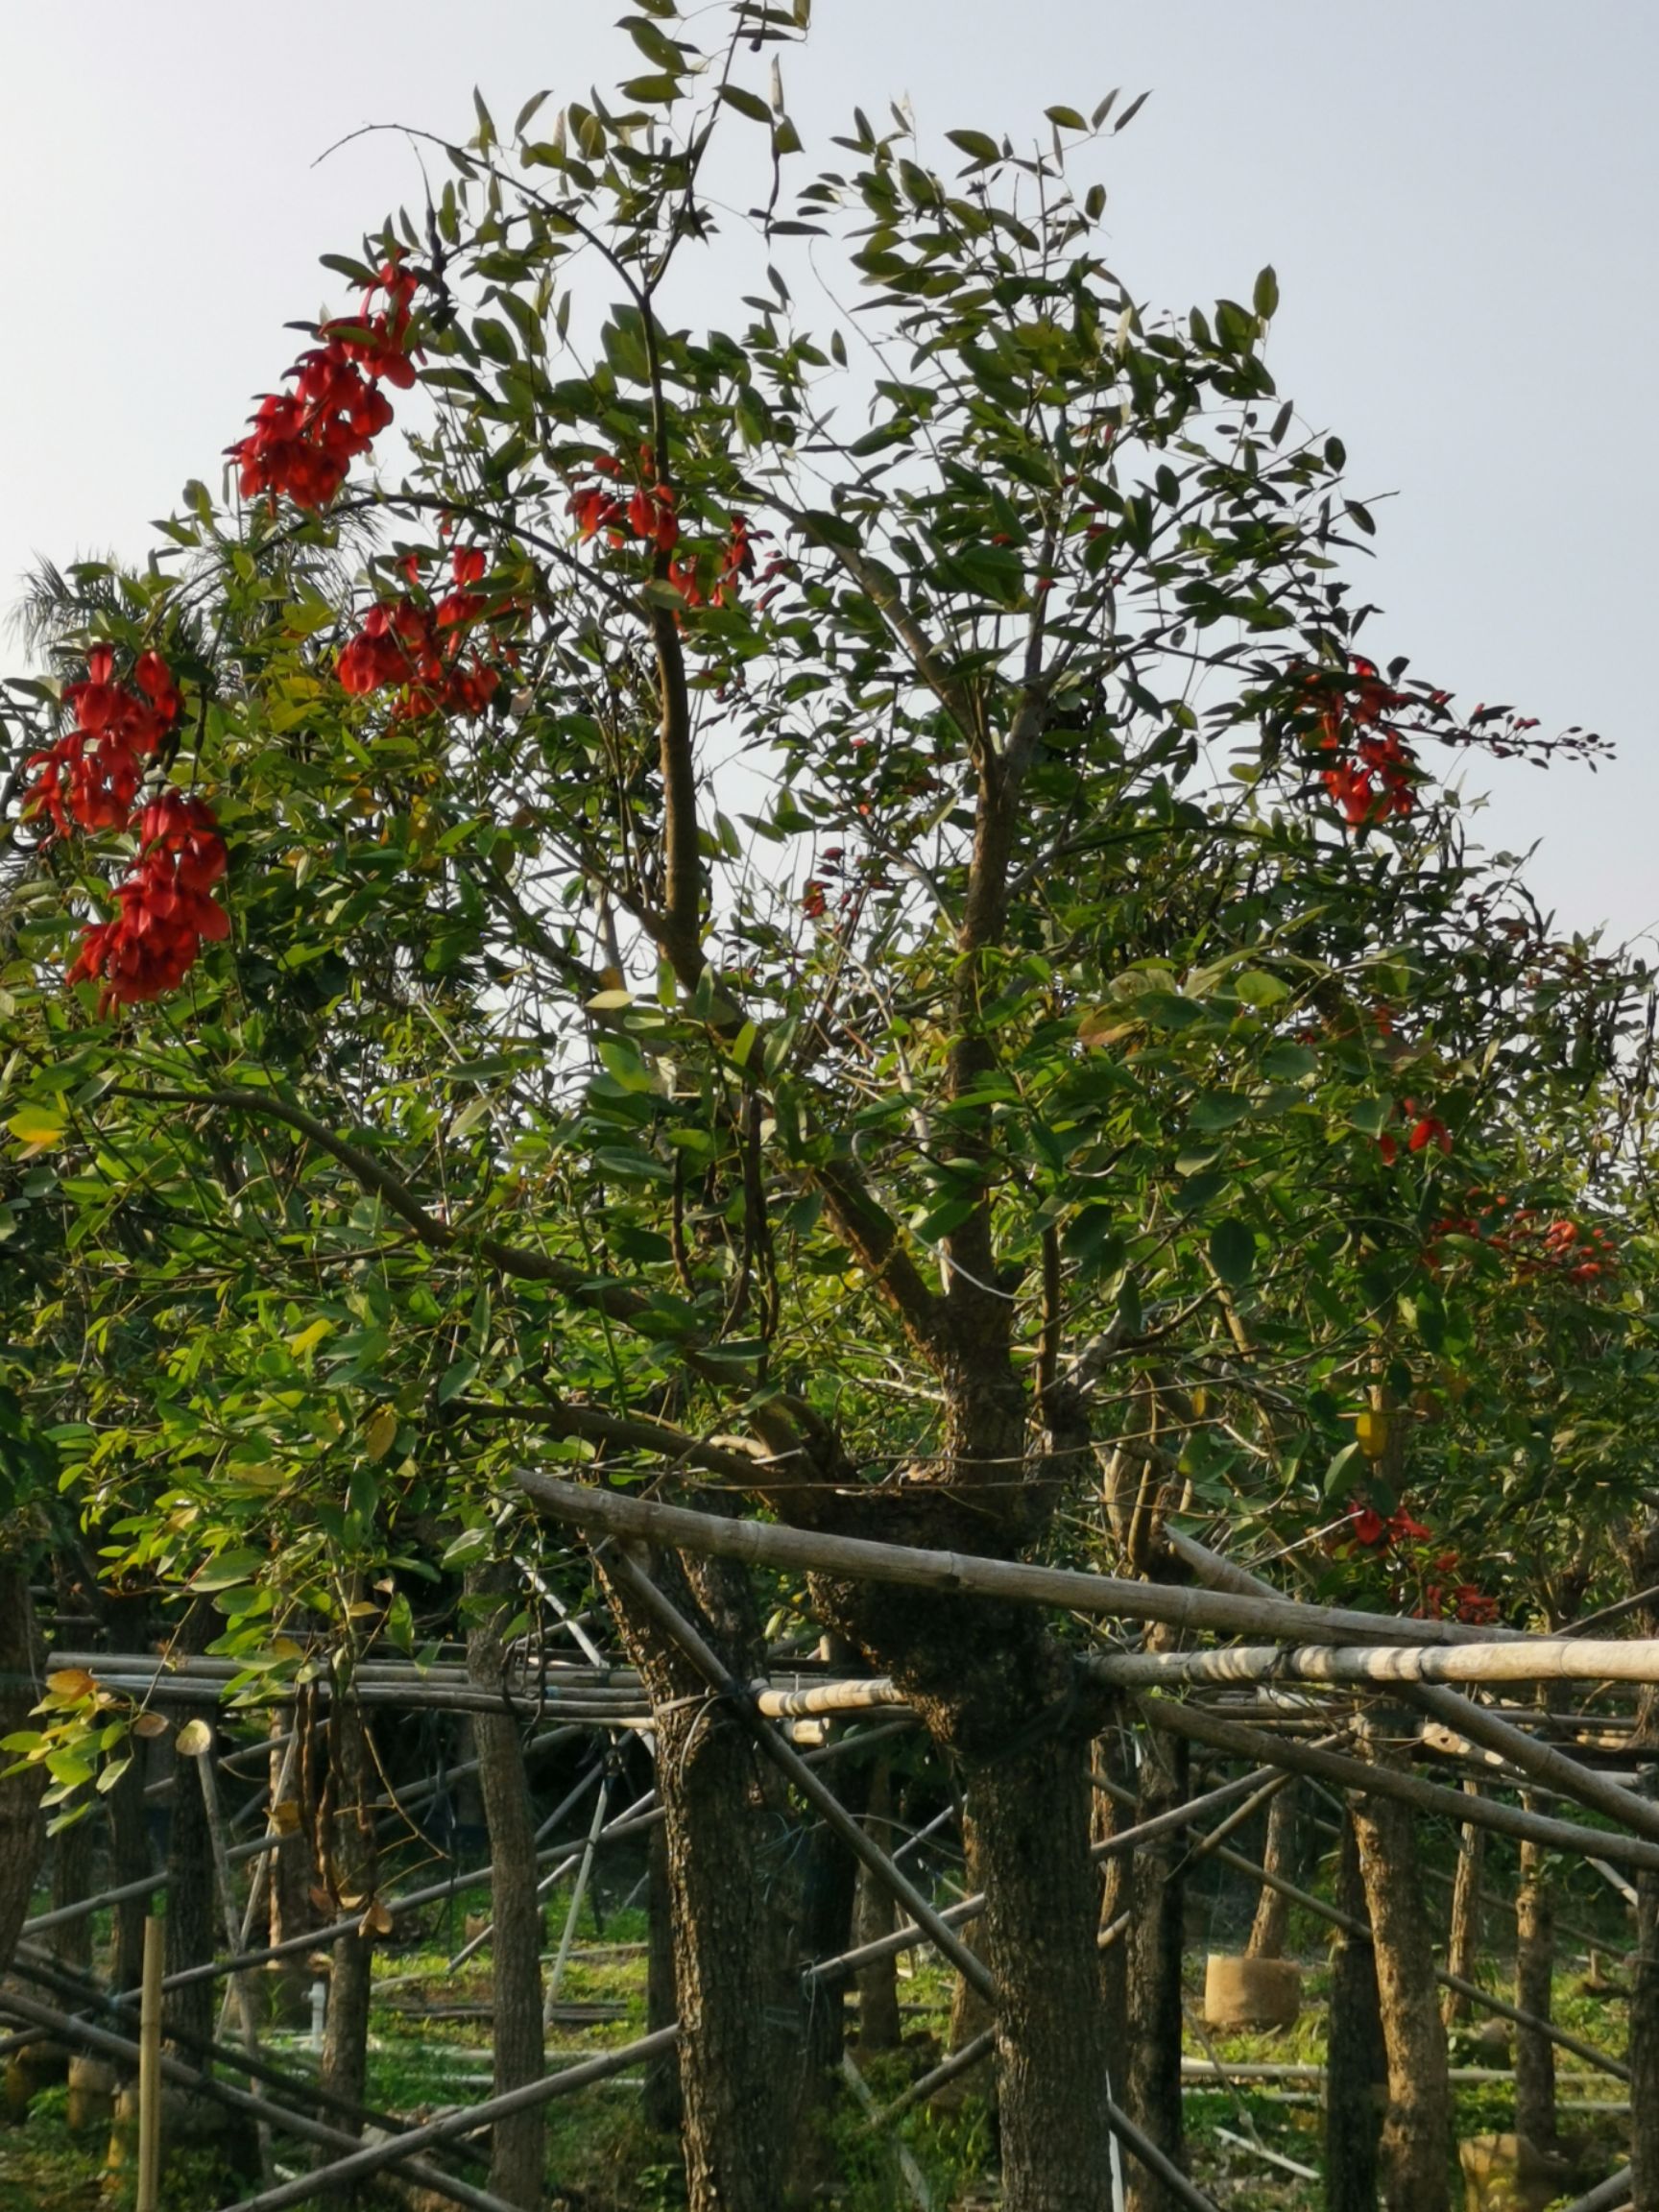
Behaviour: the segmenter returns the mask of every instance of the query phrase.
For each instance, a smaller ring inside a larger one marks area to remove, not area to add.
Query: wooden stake
[[[144,1921],[138,2056],[138,2128],[135,2212],[159,2212],[162,1984],[164,1951],[164,1920],[153,1912]]]

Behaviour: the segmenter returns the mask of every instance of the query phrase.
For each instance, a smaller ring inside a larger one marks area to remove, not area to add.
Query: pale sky
[[[1378,501],[1378,555],[1361,581],[1388,616],[1369,633],[1377,659],[1401,651],[1461,699],[1509,702],[1552,727],[1579,721],[1617,740],[1610,767],[1477,772],[1495,795],[1482,841],[1515,847],[1545,839],[1530,878],[1562,926],[1631,935],[1659,926],[1659,770],[1651,633],[1659,590],[1656,237],[1659,233],[1659,10],[1634,0],[817,0],[811,46],[786,60],[788,105],[815,158],[856,103],[879,117],[889,97],[909,95],[931,157],[948,127],[1034,131],[1052,101],[1087,108],[1115,84],[1153,97],[1105,156],[1112,259],[1138,299],[1167,308],[1242,296],[1262,262],[1276,265],[1283,300],[1269,356],[1283,392],[1347,443],[1355,491]],[[169,510],[191,475],[218,484],[219,454],[293,355],[284,323],[345,301],[316,256],[355,247],[393,204],[422,198],[412,156],[396,136],[363,139],[315,166],[329,144],[365,122],[405,122],[465,139],[478,83],[504,129],[530,92],[551,85],[556,104],[642,67],[600,0],[294,0],[256,10],[238,0],[0,0],[0,227],[10,341],[0,352],[0,605],[35,553],[144,555],[147,518]]]

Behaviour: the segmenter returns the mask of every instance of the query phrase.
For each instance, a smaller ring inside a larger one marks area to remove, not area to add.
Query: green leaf
[[[262,1573],[269,1563],[265,1553],[250,1549],[235,1549],[222,1552],[192,1579],[191,1588],[198,1592],[212,1592],[252,1579]]]
[[[1289,987],[1282,979],[1268,972],[1258,969],[1247,969],[1237,976],[1234,987],[1238,997],[1245,1003],[1259,1009],[1269,1007],[1280,1003],[1289,996]]]
[[[720,87],[720,97],[723,102],[749,119],[769,125],[772,119],[770,109],[764,101],[745,88],[731,84]]]
[[[1279,302],[1279,286],[1274,269],[1269,265],[1261,271],[1256,280],[1253,292],[1253,305],[1255,313],[1263,321],[1268,320],[1276,313]]]
[[[1208,1249],[1211,1263],[1221,1282],[1234,1290],[1242,1288],[1250,1282],[1255,1270],[1256,1247],[1254,1235],[1247,1225],[1235,1217],[1229,1217],[1215,1224],[1210,1235]]]
[[[969,129],[948,131],[946,134],[948,140],[965,154],[976,166],[985,166],[1000,159],[1000,149],[997,140],[985,132]]]

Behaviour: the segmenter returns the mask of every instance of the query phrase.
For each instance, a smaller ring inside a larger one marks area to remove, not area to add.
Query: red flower
[[[115,890],[119,910],[113,920],[88,927],[66,981],[102,980],[101,1011],[110,1003],[152,1001],[179,985],[197,959],[203,941],[221,941],[229,934],[229,920],[208,890],[225,873],[228,858],[212,813],[203,801],[168,788],[145,808],[137,825],[142,850],[133,871]]]
[[[1397,1141],[1391,1133],[1383,1132],[1378,1139],[1379,1149],[1384,1166],[1392,1166],[1396,1162],[1398,1154]]]
[[[416,374],[406,345],[415,276],[390,262],[366,297],[359,324],[328,323],[318,333],[325,343],[306,352],[288,373],[298,381],[295,394],[268,394],[260,400],[250,433],[228,450],[239,465],[242,496],[285,495],[301,508],[313,511],[326,505],[341,488],[350,464],[393,420],[393,408],[378,385],[381,379],[406,390]],[[387,292],[388,309],[376,316],[370,309],[377,290]]]
[[[1415,1119],[1407,1141],[1409,1151],[1420,1152],[1431,1143],[1437,1144],[1443,1155],[1450,1155],[1453,1145],[1451,1133],[1443,1121],[1431,1114],[1423,1114]],[[1407,1102],[1407,1112],[1413,1111]]]
[[[810,919],[822,918],[827,909],[827,897],[824,885],[815,878],[809,878],[804,886],[802,900],[803,912]]]
[[[1382,1515],[1369,1505],[1360,1506],[1357,1505],[1352,1512],[1351,1521],[1354,1541],[1366,1548],[1371,1548],[1386,1542],[1388,1526]]]

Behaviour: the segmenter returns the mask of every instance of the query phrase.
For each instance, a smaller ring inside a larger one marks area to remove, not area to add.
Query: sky
[[[1580,723],[1613,739],[1617,757],[1599,770],[1479,766],[1470,788],[1492,793],[1476,833],[1490,848],[1539,849],[1527,876],[1562,928],[1659,936],[1659,749],[1647,659],[1659,586],[1659,309],[1650,241],[1659,233],[1659,142],[1649,111],[1659,70],[1659,10],[1625,0],[816,0],[810,45],[786,57],[785,91],[809,155],[827,162],[855,103],[879,119],[890,97],[911,102],[929,159],[950,127],[1034,132],[1051,102],[1087,108],[1116,84],[1152,97],[1101,156],[1113,264],[1138,301],[1170,309],[1241,297],[1269,261],[1282,288],[1268,360],[1305,420],[1343,436],[1354,491],[1375,506],[1380,533],[1358,587],[1386,612],[1367,635],[1375,659],[1399,653],[1463,702],[1510,702],[1550,728]],[[216,483],[221,452],[295,349],[283,324],[347,303],[316,257],[344,251],[424,187],[407,142],[390,132],[336,143],[367,124],[406,123],[464,140],[477,84],[504,129],[532,91],[580,98],[642,67],[603,0],[286,1],[278,12],[205,0],[61,0],[53,8],[0,7],[0,239],[8,340],[0,349],[0,610],[36,556],[145,555],[148,518],[169,512],[191,476]],[[694,24],[724,12],[685,0]]]

